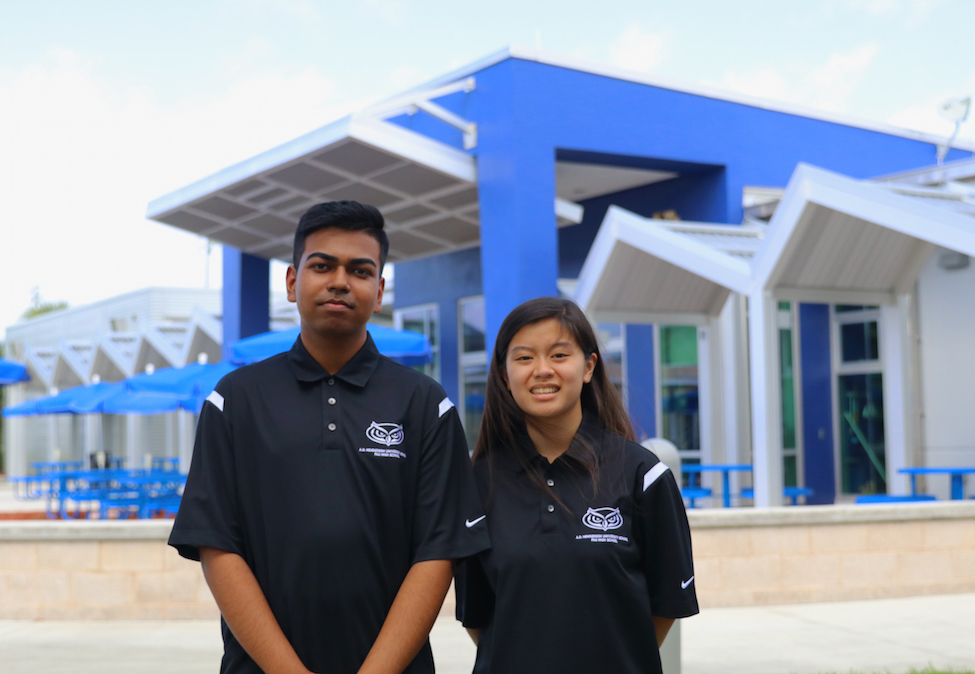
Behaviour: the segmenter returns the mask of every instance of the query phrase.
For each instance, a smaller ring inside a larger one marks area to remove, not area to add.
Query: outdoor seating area
[[[732,500],[735,495],[731,487],[730,473],[735,472],[751,473],[753,469],[752,465],[746,464],[684,464],[681,472],[688,474],[688,484],[680,489],[688,508],[698,508],[697,500],[711,498],[714,490],[701,484],[701,474],[721,472],[722,487],[721,496],[721,503],[724,508],[730,508],[733,504]],[[798,486],[786,486],[783,490],[783,495],[794,506],[799,504],[799,499],[811,496],[815,493],[811,488]],[[737,496],[738,505],[744,505],[742,501],[754,501],[754,489],[750,487],[742,487]]]
[[[176,514],[186,476],[178,472],[178,459],[172,458],[150,457],[150,468],[126,469],[124,459],[112,457],[103,460],[103,467],[86,470],[80,461],[32,463],[35,475],[11,477],[15,498],[22,500],[45,500],[47,518],[72,519],[90,518],[115,519],[147,518]]]
[[[108,460],[101,456],[100,467],[85,470],[82,461],[32,463],[35,475],[10,477],[16,499],[28,501],[42,500],[46,502],[45,512],[48,519],[141,519],[174,517],[179,507],[186,476],[180,473],[178,458],[147,457],[148,468],[125,468],[123,460],[115,458]]]

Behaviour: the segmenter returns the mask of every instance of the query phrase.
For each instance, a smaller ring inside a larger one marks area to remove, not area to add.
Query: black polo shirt
[[[596,449],[599,460],[598,488],[594,494],[592,478],[560,457],[551,464],[536,452],[526,432],[521,446],[498,456],[492,469],[484,459],[474,463],[475,478],[487,506],[487,518],[492,548],[464,562],[457,570],[457,615],[466,627],[481,628],[475,674],[661,673],[661,666],[651,617],[681,618],[697,613],[689,528],[679,490],[671,472],[650,451],[604,429],[595,417],[586,414],[573,442],[587,442]],[[534,483],[514,452],[521,452],[547,486],[545,492]]]
[[[331,376],[308,354],[299,337],[291,351],[232,372],[219,383],[201,413],[191,467],[181,505],[169,541],[184,557],[198,560],[201,545],[240,554],[253,571],[282,630],[308,669],[331,674],[355,674],[372,647],[394,598],[412,564],[426,560],[459,559],[489,547],[485,524],[465,525],[483,514],[472,476],[464,433],[456,409],[436,382],[379,354],[370,336],[362,349],[337,373]],[[225,650],[221,672],[261,672],[223,623]],[[405,671],[415,674],[434,672],[429,642]]]

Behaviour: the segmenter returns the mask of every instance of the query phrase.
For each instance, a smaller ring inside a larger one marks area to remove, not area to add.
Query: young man
[[[487,530],[472,477],[463,430],[456,410],[436,381],[380,356],[366,330],[367,319],[381,308],[384,283],[381,273],[389,247],[381,214],[373,207],[345,201],[315,205],[301,217],[295,236],[294,265],[288,268],[287,292],[301,315],[301,334],[291,351],[233,372],[219,383],[201,413],[191,468],[181,506],[169,542],[185,557],[202,560],[204,574],[221,612],[225,652],[220,672],[426,674],[435,671],[427,636],[450,584],[452,561],[488,548]]]

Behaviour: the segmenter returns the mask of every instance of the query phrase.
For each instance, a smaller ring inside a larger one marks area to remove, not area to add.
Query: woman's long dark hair
[[[552,297],[542,297],[525,302],[511,311],[502,324],[497,337],[488,373],[485,406],[473,460],[487,459],[490,464],[499,452],[512,452],[517,456],[539,487],[544,488],[541,478],[528,464],[528,456],[519,448],[524,441],[526,431],[525,416],[510,394],[505,379],[507,353],[511,342],[516,333],[526,326],[549,319],[556,319],[565,331],[571,335],[586,357],[596,353],[597,359],[591,381],[583,385],[581,396],[583,410],[592,413],[606,429],[630,440],[634,439],[633,428],[618,392],[607,376],[602,356],[594,330],[582,310],[573,301]],[[596,449],[587,443],[573,443],[561,457],[589,474],[596,486],[599,467]]]

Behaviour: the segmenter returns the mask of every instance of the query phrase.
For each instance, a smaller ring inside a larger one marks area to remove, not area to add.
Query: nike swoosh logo
[[[686,581],[681,581],[680,585],[682,590],[687,588],[694,579],[694,576],[692,576]]]
[[[466,519],[465,524],[468,529],[472,527],[482,520],[486,519],[486,515],[483,515],[473,520]]]

